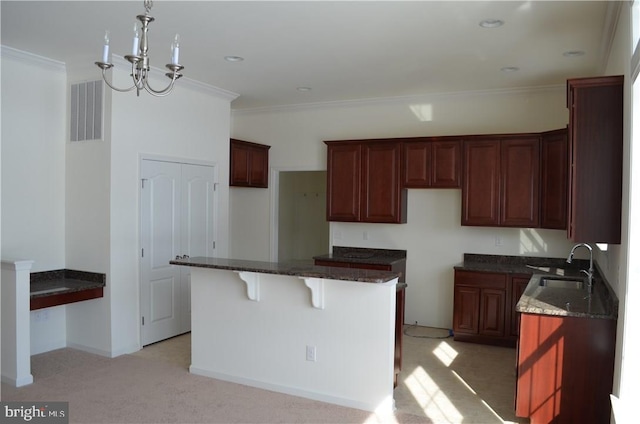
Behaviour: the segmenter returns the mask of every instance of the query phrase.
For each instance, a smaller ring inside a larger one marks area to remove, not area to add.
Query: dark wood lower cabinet
[[[510,336],[517,339],[519,334],[520,320],[520,313],[515,311],[515,307],[523,293],[531,277],[528,275],[514,275],[510,277],[511,279],[511,287],[512,291],[511,298],[511,306],[510,311],[511,315],[510,320],[511,323],[510,328]]]
[[[518,315],[515,311],[515,306],[529,281],[531,275],[455,270],[454,289],[454,312],[453,321],[454,339],[460,341],[514,347],[517,341],[518,333]]]
[[[609,424],[611,411],[609,395],[612,389],[614,368],[616,320],[526,314],[522,313],[521,320],[518,356],[516,407],[516,416],[521,417],[529,417],[531,424],[564,424],[582,423]]]

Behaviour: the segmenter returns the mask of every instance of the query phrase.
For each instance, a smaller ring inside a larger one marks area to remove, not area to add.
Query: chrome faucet
[[[580,247],[584,247],[588,249],[590,257],[589,260],[589,270],[580,270],[587,275],[587,289],[589,293],[593,293],[593,271],[594,273],[593,264],[593,252],[592,247],[585,243],[580,243],[573,246],[573,247],[566,261],[568,264],[572,263],[573,258],[575,250]]]

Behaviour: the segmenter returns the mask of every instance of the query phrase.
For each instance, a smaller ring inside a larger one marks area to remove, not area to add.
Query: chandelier
[[[136,89],[138,97],[143,89],[152,95],[160,97],[165,96],[171,92],[174,86],[175,81],[183,75],[180,72],[184,67],[178,63],[179,55],[179,35],[176,34],[171,47],[171,62],[165,66],[170,70],[165,75],[171,80],[168,86],[161,90],[155,90],[149,84],[150,62],[148,54],[148,41],[147,37],[148,25],[155,20],[149,14],[153,4],[153,0],[144,0],[145,14],[136,16],[142,25],[139,29],[137,21],[134,27],[134,32],[132,54],[124,56],[131,64],[131,76],[133,80],[133,85],[125,89],[116,88],[107,80],[106,71],[115,66],[109,60],[109,31],[106,31],[104,41],[102,61],[94,62],[98,67],[102,69],[102,75],[105,82],[111,89],[121,92],[126,92]]]

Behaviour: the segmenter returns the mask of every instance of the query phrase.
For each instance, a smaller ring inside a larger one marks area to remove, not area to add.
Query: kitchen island
[[[278,263],[199,257],[175,260],[171,264],[191,267],[192,350],[190,372],[219,379],[364,410],[389,413],[393,410],[394,343],[396,288],[398,272],[315,266],[310,262]]]

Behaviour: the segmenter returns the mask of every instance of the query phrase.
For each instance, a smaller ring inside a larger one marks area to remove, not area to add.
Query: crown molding
[[[184,86],[185,87],[200,92],[205,92],[228,101],[230,102],[239,97],[239,94],[189,78],[184,76],[176,81],[176,87]],[[124,68],[130,71],[131,63],[121,56],[117,55],[112,55],[112,62],[121,69]],[[163,69],[151,66],[154,75],[164,75],[167,71]]]
[[[479,90],[475,90],[452,92],[429,93],[429,94],[380,98],[309,103],[259,107],[242,109],[231,109],[232,113],[236,115],[253,114],[276,112],[297,111],[307,109],[317,109],[347,107],[355,107],[386,104],[403,104],[415,102],[415,103],[429,101],[434,99],[453,98],[466,98],[484,96],[498,96],[532,94],[538,94],[548,92],[556,92],[560,91],[565,94],[566,88],[566,84],[560,84],[556,85],[552,85],[533,87],[522,87],[507,89]]]
[[[2,58],[10,58],[30,65],[34,65],[54,71],[66,72],[66,67],[65,63],[24,51],[3,45],[0,45],[0,54]]]
[[[617,28],[620,17],[623,4],[628,3],[630,8],[632,3],[620,1],[608,1],[605,19],[603,27],[603,36],[601,40],[600,51],[599,73],[602,74],[605,72],[614,41]]]

